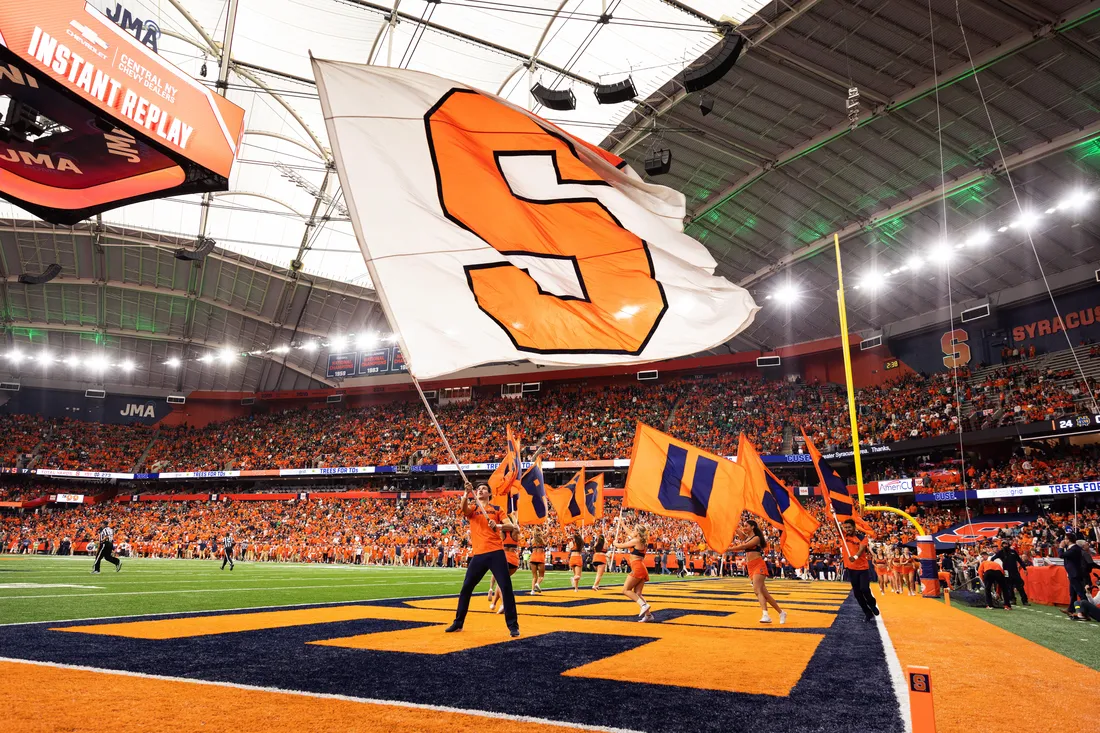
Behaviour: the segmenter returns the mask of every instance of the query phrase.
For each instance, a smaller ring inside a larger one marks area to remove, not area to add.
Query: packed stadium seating
[[[728,376],[673,380],[660,384],[592,387],[549,383],[541,394],[520,399],[486,398],[439,407],[439,418],[457,454],[466,462],[484,462],[498,459],[506,425],[512,425],[528,444],[541,444],[548,460],[620,458],[628,455],[636,421],[643,421],[717,453],[733,453],[739,433],[744,430],[764,453],[790,452],[800,426],[824,449],[847,445],[849,432],[845,391],[839,386]],[[109,426],[70,420],[49,421],[7,414],[0,415],[0,455],[7,465],[42,442],[35,467],[130,472],[148,447],[144,467],[164,471],[296,468],[326,466],[391,465],[406,462],[416,452],[420,463],[447,463],[445,455],[422,407],[416,402],[397,401],[359,409],[332,408],[257,414],[199,428],[164,428],[156,432],[142,426]],[[954,433],[959,429],[953,374],[928,377],[912,374],[885,386],[860,389],[861,441],[869,445]],[[1014,419],[1041,420],[1072,411],[1081,389],[1064,383],[1065,373],[1037,372],[1022,364],[988,371],[972,383],[962,379],[964,430]]]

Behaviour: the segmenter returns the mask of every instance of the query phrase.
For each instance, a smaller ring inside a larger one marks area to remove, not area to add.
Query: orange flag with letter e
[[[623,507],[638,509],[664,516],[693,521],[700,526],[710,549],[723,553],[731,543],[745,506],[746,471],[736,463],[674,438],[639,422],[637,426],[623,501]]]

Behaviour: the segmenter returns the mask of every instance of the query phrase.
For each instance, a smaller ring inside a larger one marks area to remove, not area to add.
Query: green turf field
[[[90,575],[92,560],[85,557],[1,556],[0,561],[0,624],[208,610],[218,610],[445,595],[458,593],[465,570],[458,569],[238,562],[234,571],[220,569],[220,561],[138,559],[123,559],[123,571],[116,573],[113,566],[103,563],[101,575]],[[569,572],[548,570],[543,589],[569,588]],[[514,578],[516,590],[524,594],[530,590],[530,572],[521,569]],[[607,573],[601,584],[604,588],[621,585],[624,575]],[[587,571],[582,578],[582,587],[590,587],[595,575]],[[488,575],[480,587],[488,590]]]
[[[972,607],[956,602],[955,606],[1004,629],[1048,648],[1096,670],[1100,671],[1100,623],[1092,622],[1072,621],[1057,607],[1035,604],[1028,606],[1016,606],[1010,611]],[[1011,653],[1006,660],[1011,663]]]

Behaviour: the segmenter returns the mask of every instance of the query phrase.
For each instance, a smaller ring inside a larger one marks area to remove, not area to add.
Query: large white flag
[[[577,365],[639,363],[695,353],[722,344],[749,325],[758,308],[747,291],[713,274],[716,264],[706,248],[682,232],[685,198],[669,188],[645,183],[617,157],[568,135],[555,126],[495,96],[432,75],[396,69],[314,60],[314,69],[330,140],[355,232],[383,307],[406,347],[408,366],[417,377],[431,378],[487,362],[526,360],[540,364]]]

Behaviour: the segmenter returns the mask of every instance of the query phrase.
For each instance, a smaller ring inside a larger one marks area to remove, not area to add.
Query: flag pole
[[[850,426],[857,486],[858,500],[860,508],[869,511],[887,512],[900,515],[912,523],[917,530],[919,536],[925,536],[923,528],[919,522],[908,513],[893,507],[879,505],[867,506],[865,496],[854,384],[849,339],[839,240],[838,234],[834,233],[834,246],[837,270],[838,284],[837,296],[841,334],[842,350],[847,390]]]

